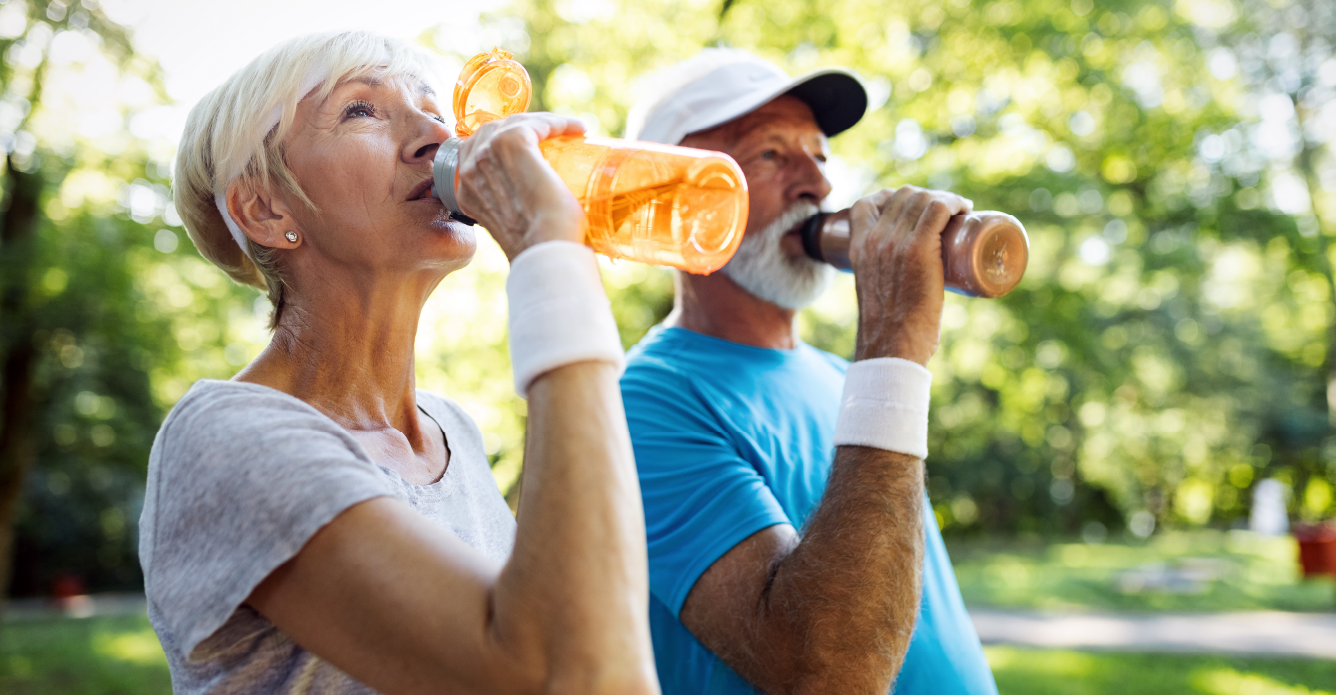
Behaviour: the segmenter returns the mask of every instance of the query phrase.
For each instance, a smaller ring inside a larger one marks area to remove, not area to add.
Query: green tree
[[[982,207],[1010,211],[1025,221],[1032,237],[1032,264],[1022,287],[1002,301],[948,299],[935,382],[929,488],[947,533],[974,532],[1148,532],[1157,524],[1230,524],[1246,513],[1250,486],[1263,477],[1285,478],[1295,487],[1295,515],[1313,519],[1333,513],[1333,291],[1330,236],[1336,233],[1336,167],[1330,143],[1336,120],[1331,6],[1318,0],[1194,0],[1094,3],[1090,0],[907,0],[892,6],[877,2],[518,0],[474,23],[453,23],[424,32],[421,41],[445,54],[448,78],[470,55],[497,45],[517,53],[534,78],[535,107],[580,116],[598,132],[616,136],[642,87],[636,78],[716,43],[750,49],[796,73],[824,65],[849,65],[867,78],[873,106],[861,125],[834,140],[835,204],[845,204],[873,188],[911,183],[961,191]],[[41,593],[59,573],[75,573],[95,588],[138,586],[134,531],[150,442],[163,414],[200,377],[227,377],[266,343],[264,299],[231,283],[192,250],[170,208],[169,173],[173,144],[153,137],[153,116],[165,101],[154,62],[134,53],[129,35],[106,20],[94,1],[0,0],[0,146],[6,152],[0,232],[0,578],[16,557],[14,592]],[[481,426],[498,484],[513,495],[523,448],[524,402],[513,394],[505,348],[504,257],[485,237],[472,267],[447,279],[426,307],[419,343],[418,383],[459,400]],[[663,269],[603,259],[604,275],[626,346],[637,340],[670,309],[671,274]],[[856,313],[850,277],[799,318],[805,340],[839,354],[852,353]],[[93,104],[88,92],[112,91]]]
[[[840,204],[876,187],[909,183],[958,190],[982,207],[1011,211],[1025,221],[1032,236],[1032,267],[1020,289],[1000,302],[951,298],[936,373],[930,486],[935,508],[946,528],[1100,533],[1135,517],[1134,531],[1148,534],[1156,522],[1177,524],[1230,523],[1246,512],[1250,485],[1267,475],[1330,491],[1332,449],[1322,373],[1331,347],[1332,316],[1326,232],[1288,205],[1282,175],[1257,150],[1267,126],[1251,82],[1220,68],[1222,41],[1234,36],[1268,46],[1285,41],[1281,26],[1243,24],[1244,7],[1228,0],[1093,3],[1088,0],[1013,0],[819,4],[803,1],[696,3],[527,0],[484,18],[478,26],[446,25],[423,38],[458,62],[494,43],[515,52],[534,77],[535,107],[581,116],[599,131],[617,135],[639,90],[635,78],[715,43],[747,48],[796,72],[830,64],[851,66],[867,78],[874,104],[864,122],[832,143],[838,158],[831,168]],[[807,340],[838,353],[852,352],[853,295],[847,282],[800,317]],[[1290,93],[1303,118],[1331,115],[1328,59],[1305,47],[1307,77]],[[648,271],[652,284],[610,288],[618,307],[649,308],[653,322],[667,310],[663,271]],[[1304,492],[1296,510],[1311,517],[1330,513],[1331,497]],[[1308,195],[1316,201],[1326,190],[1327,160],[1313,156]],[[1317,32],[1319,27],[1279,0],[1270,11]],[[624,326],[628,341],[641,335],[649,322]],[[1299,39],[1327,48],[1330,39]],[[1289,69],[1279,53],[1273,69]]]
[[[250,295],[236,291],[184,245],[169,205],[168,174],[171,150],[136,134],[135,120],[165,101],[156,64],[134,52],[128,31],[109,20],[95,1],[11,0],[0,4],[0,141],[6,155],[0,235],[0,402],[0,583],[13,577],[15,593],[46,592],[57,574],[73,574],[91,588],[134,588],[141,585],[134,536],[149,448],[163,413],[195,377],[223,375],[230,336],[223,318],[241,306],[249,317]]]
[[[1336,235],[1336,105],[1336,8],[1330,3],[1303,0],[1247,1],[1238,5],[1203,3],[1192,8],[1201,24],[1200,39],[1209,48],[1208,61],[1213,73],[1233,78],[1248,96],[1241,104],[1252,122],[1245,131],[1248,136],[1234,146],[1264,168],[1261,172],[1275,208],[1293,214],[1298,236],[1291,248],[1295,267],[1289,281],[1308,299],[1297,310],[1306,314],[1306,328],[1336,325],[1331,319],[1336,293],[1331,237]],[[1326,440],[1327,455],[1313,455],[1309,464],[1296,471],[1295,486],[1302,517],[1320,518],[1331,504],[1331,439]],[[1323,371],[1328,423],[1336,423],[1336,342],[1328,336],[1325,353],[1316,341],[1300,347],[1280,334],[1278,348],[1292,355],[1301,350],[1300,360]],[[1230,158],[1209,157],[1226,176],[1235,168]],[[1277,426],[1274,438],[1291,438],[1295,435],[1293,422]],[[1202,141],[1210,150],[1214,138],[1207,134]],[[1307,429],[1315,433],[1323,428],[1311,421]],[[1314,388],[1313,402],[1321,401],[1321,389]]]

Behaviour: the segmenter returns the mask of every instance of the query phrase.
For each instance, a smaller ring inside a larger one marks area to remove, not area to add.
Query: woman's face
[[[441,202],[431,196],[432,162],[439,144],[450,135],[431,88],[411,77],[385,78],[374,74],[340,83],[322,103],[310,96],[298,105],[294,126],[284,146],[286,164],[316,207],[314,212],[299,205],[290,206],[299,231],[318,256],[335,264],[365,271],[395,271],[434,270],[442,275],[467,265],[477,247],[472,227],[452,220]]]

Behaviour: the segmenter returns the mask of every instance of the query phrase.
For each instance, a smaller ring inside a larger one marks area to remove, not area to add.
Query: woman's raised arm
[[[350,508],[315,535],[294,559],[269,576],[248,601],[296,642],[370,686],[386,693],[511,693],[648,694],[657,692],[646,614],[647,598],[643,521],[630,445],[625,428],[614,366],[587,361],[550,371],[531,385],[522,508],[514,554],[502,569],[392,497],[373,499]]]
[[[315,535],[294,559],[266,578],[248,602],[299,644],[372,687],[387,693],[658,693],[647,619],[648,593],[643,515],[632,453],[617,382],[619,366],[605,361],[580,361],[541,372],[527,384],[528,424],[522,494],[515,549],[507,564],[499,568],[395,499],[378,498],[352,506]],[[466,211],[490,230],[510,259],[544,241],[580,241],[585,224],[579,205],[540,156],[536,143],[549,136],[582,132],[579,121],[535,113],[487,125],[462,148],[459,200]]]

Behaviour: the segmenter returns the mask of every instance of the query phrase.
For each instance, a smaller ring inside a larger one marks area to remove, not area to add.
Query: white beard
[[[720,270],[750,294],[786,309],[800,309],[814,302],[832,283],[838,271],[830,265],[803,255],[795,258],[787,257],[779,246],[781,238],[803,220],[819,212],[819,208],[810,202],[799,201],[763,230],[744,237],[733,258]]]

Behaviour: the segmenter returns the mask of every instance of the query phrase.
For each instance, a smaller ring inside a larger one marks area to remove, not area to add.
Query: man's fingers
[[[941,234],[949,222],[952,215],[956,214],[957,207],[939,198],[933,198],[927,202],[915,223],[912,234],[922,249],[933,248],[940,251],[940,245],[932,242],[940,239]]]
[[[890,198],[882,208],[881,213],[882,217],[894,220],[901,215],[907,206],[912,202],[916,195],[917,195],[925,190],[911,185],[905,185],[894,191]]]
[[[914,228],[916,234],[934,234],[939,235],[945,228],[952,216],[970,211],[970,205],[963,198],[950,194],[938,194],[927,197],[923,208]]]
[[[888,202],[897,191],[890,189],[882,189],[861,199],[862,201],[866,201],[875,206],[876,211],[881,212]]]
[[[892,219],[893,234],[906,238],[916,235],[919,223],[928,207],[935,199],[934,193],[923,189],[915,189],[911,195],[907,196],[902,205]]]
[[[937,191],[920,190],[910,199],[897,219],[896,228],[905,234],[915,235],[928,234],[939,234],[943,231],[951,216],[969,211],[970,206],[964,198],[954,194]]]
[[[875,226],[880,216],[880,201],[875,200],[873,196],[868,196],[855,202],[850,211],[851,229],[869,230]]]

